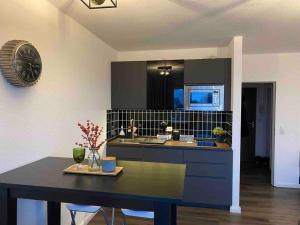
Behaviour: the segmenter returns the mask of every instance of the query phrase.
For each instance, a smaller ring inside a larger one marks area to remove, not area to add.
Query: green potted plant
[[[220,143],[224,142],[224,138],[225,132],[223,128],[221,127],[215,127],[212,132],[216,138],[217,143],[218,142],[222,142]]]

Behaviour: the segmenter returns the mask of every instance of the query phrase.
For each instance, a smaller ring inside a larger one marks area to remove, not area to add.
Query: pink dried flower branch
[[[100,127],[89,120],[87,120],[85,126],[80,123],[78,123],[79,128],[80,128],[83,133],[82,137],[84,141],[84,143],[80,143],[76,142],[75,144],[81,147],[89,148],[98,150],[105,142],[105,141],[100,142],[102,143],[97,144],[99,138],[103,132],[103,127],[100,128]]]

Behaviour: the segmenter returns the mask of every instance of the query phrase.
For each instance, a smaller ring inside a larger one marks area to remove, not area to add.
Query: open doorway
[[[241,134],[241,175],[246,179],[260,179],[260,181],[265,182],[269,184],[273,184],[273,163],[274,135],[275,89],[275,83],[243,83],[242,90],[242,116],[241,127],[242,125]]]

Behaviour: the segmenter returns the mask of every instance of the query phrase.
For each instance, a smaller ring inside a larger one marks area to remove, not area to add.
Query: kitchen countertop
[[[163,144],[149,144],[139,143],[125,142],[121,142],[121,139],[125,139],[123,138],[118,138],[120,137],[108,141],[107,145],[118,146],[132,146],[136,147],[138,146],[145,147],[149,147],[154,148],[152,147],[163,148],[179,148],[184,149],[182,148],[189,149],[209,150],[232,150],[232,149],[230,145],[226,143],[220,143],[215,141],[215,142],[217,146],[216,147],[212,146],[198,146],[197,144],[197,140],[192,143],[170,140],[167,141]]]

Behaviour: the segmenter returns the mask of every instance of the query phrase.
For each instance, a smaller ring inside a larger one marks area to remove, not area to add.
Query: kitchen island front
[[[196,142],[190,143],[175,141],[168,141],[163,144],[145,144],[130,142],[130,138],[127,142],[122,142],[120,138],[116,138],[107,143],[107,156],[114,156],[121,160],[173,163],[186,164],[186,170],[184,192],[184,196],[182,205],[203,207],[220,208],[226,209],[230,207],[232,200],[232,150],[230,145],[222,143],[216,143],[217,147],[199,147]]]

